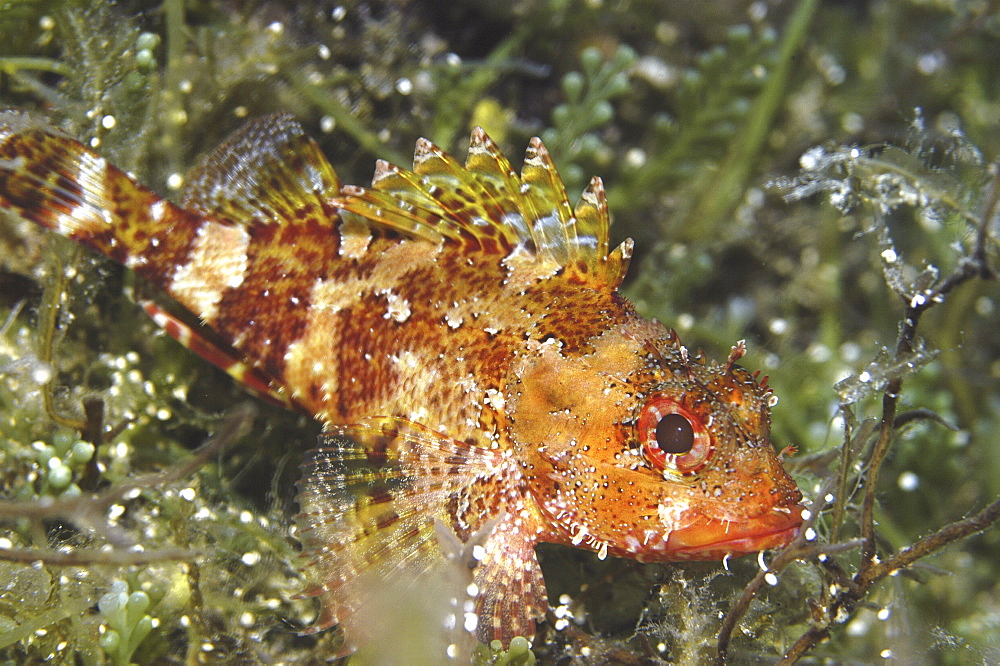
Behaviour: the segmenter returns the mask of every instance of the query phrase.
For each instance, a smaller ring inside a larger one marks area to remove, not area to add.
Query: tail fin
[[[0,111],[0,208],[65,236],[110,257],[163,288],[189,311],[211,324],[224,290],[239,283],[246,269],[249,234],[243,226],[228,221],[211,219],[200,211],[181,208],[158,196],[69,136],[22,112]],[[191,344],[187,336],[175,335],[181,342],[242,381],[249,379],[230,349],[217,349],[206,343]],[[223,336],[225,343],[232,343],[232,336]],[[256,380],[266,386],[268,377]]]
[[[88,246],[133,269],[162,286],[168,286],[175,267],[185,261],[199,228],[198,216],[176,207],[140,185],[79,142],[24,113],[9,111],[0,113],[0,207]]]
[[[209,156],[192,172],[184,206],[175,206],[141,185],[77,141],[22,112],[0,112],[0,210],[5,209],[101,252],[155,283],[214,330],[231,350],[205,357],[214,363],[228,356],[250,359],[259,378],[281,383],[287,348],[300,337],[309,316],[309,297],[316,281],[338,257],[337,211],[329,201],[340,189],[339,180],[317,146],[290,116],[267,116],[251,122]]]

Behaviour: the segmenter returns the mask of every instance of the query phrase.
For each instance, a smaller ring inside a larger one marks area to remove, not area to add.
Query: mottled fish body
[[[785,545],[801,525],[800,492],[782,468],[769,440],[771,390],[736,363],[744,351],[739,343],[724,364],[691,357],[671,330],[639,316],[617,290],[627,268],[632,242],[609,249],[609,218],[601,181],[595,178],[576,206],[571,206],[551,158],[539,140],[532,140],[519,175],[482,130],[474,130],[465,166],[425,140],[418,142],[412,171],[378,161],[371,188],[343,186],[317,146],[288,115],[253,120],[191,172],[180,205],[161,198],[70,137],[15,111],[0,113],[0,207],[98,250],[160,286],[214,332],[204,337],[152,307],[153,318],[175,337],[258,392],[319,419],[325,430],[320,447],[306,454],[297,523],[311,594],[321,598],[323,611],[315,628],[350,623],[364,605],[369,576],[412,581],[441,562],[450,543],[474,547],[474,620],[465,623],[483,641],[531,635],[548,602],[533,548],[540,542],[562,543],[643,561],[718,559]]]

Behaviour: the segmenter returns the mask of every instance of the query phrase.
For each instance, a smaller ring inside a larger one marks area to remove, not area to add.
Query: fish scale
[[[769,441],[771,390],[736,363],[746,350],[740,341],[723,364],[690,354],[672,330],[641,317],[617,289],[627,270],[632,241],[609,249],[609,217],[602,184],[596,177],[572,207],[550,156],[539,139],[531,140],[520,175],[481,129],[474,129],[465,166],[426,140],[418,141],[412,171],[379,160],[371,187],[343,186],[317,146],[290,115],[254,119],[195,167],[178,206],[160,198],[75,140],[22,113],[0,113],[0,207],[106,254],[157,284],[213,332],[186,328],[153,304],[146,308],[166,331],[252,389],[317,418],[325,428],[318,447],[306,454],[298,498],[297,535],[303,545],[304,594],[320,598],[322,611],[311,631],[341,624],[353,645],[370,638],[372,589],[384,584],[410,588],[436,579],[454,553],[471,553],[474,601],[461,624],[483,641],[532,635],[548,607],[544,581],[533,550],[539,542],[556,542],[643,561],[718,559],[781,546],[793,538],[802,522],[799,490],[785,472]]]

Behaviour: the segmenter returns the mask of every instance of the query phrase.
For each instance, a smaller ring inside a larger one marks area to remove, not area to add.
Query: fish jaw
[[[752,474],[735,474],[730,486],[719,485],[719,496],[710,498],[678,488],[661,496],[657,509],[660,530],[659,539],[646,540],[655,544],[658,556],[642,558],[649,560],[718,560],[784,547],[798,535],[804,520],[802,494],[776,458],[768,458],[765,467]]]
[[[760,466],[752,472],[746,470],[730,475],[729,482],[715,477],[718,497],[693,496],[683,492],[667,493],[661,497],[658,512],[663,530],[664,550],[672,555],[668,559],[687,560],[716,560],[784,547],[798,535],[805,516],[801,493],[776,456],[763,456],[755,462]],[[761,441],[759,450],[772,451],[769,441]]]
[[[803,521],[802,513],[805,508],[801,504],[790,507],[777,507],[757,518],[742,523],[707,519],[670,532],[665,536],[664,551],[670,560],[719,560],[786,546],[798,535]]]
[[[702,561],[721,560],[786,546],[800,533],[805,506],[796,505],[791,507],[777,507],[752,520],[723,520],[710,518],[697,511],[690,514],[682,509],[674,508],[673,513],[696,516],[692,520],[674,524],[673,528],[650,530],[625,535],[619,546],[610,548],[609,553],[616,556],[632,558],[642,562]],[[671,513],[669,508],[660,513]]]

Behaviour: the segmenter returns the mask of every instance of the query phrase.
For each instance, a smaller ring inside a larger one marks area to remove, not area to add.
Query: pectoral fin
[[[517,478],[509,457],[499,451],[461,442],[404,419],[382,417],[347,426],[331,426],[322,439],[322,446],[307,453],[298,495],[301,511],[297,519],[298,537],[303,545],[303,569],[311,583],[303,594],[320,598],[323,611],[311,631],[342,624],[349,640],[357,644],[369,643],[380,636],[380,627],[401,623],[422,622],[421,630],[441,635],[449,630],[472,632],[482,641],[534,635],[534,622],[547,608],[544,584],[534,553],[537,519],[511,481]]]

